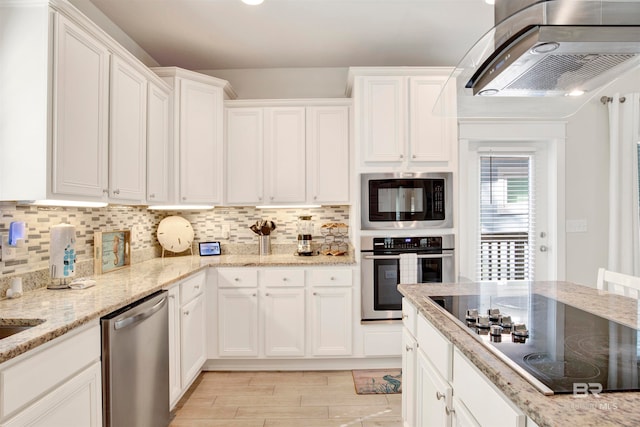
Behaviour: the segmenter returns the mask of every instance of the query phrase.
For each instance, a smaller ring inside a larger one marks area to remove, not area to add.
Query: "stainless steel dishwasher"
[[[166,427],[169,423],[169,367],[167,291],[160,291],[101,318],[102,336],[103,420],[103,427]]]

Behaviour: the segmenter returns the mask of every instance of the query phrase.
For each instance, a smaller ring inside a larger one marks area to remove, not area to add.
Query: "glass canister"
[[[307,256],[312,255],[312,237],[314,229],[312,220],[310,215],[303,215],[298,217],[297,228],[297,249],[298,255],[303,255]]]

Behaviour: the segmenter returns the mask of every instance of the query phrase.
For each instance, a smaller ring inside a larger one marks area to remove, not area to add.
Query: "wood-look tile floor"
[[[203,372],[177,406],[170,427],[360,427],[401,427],[401,394],[356,395],[351,371],[307,371],[285,372]]]

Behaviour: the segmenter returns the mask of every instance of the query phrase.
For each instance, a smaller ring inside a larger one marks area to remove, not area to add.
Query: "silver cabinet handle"
[[[446,397],[445,396],[444,394],[439,392],[440,391],[436,391],[436,396],[437,400],[441,400]]]
[[[407,351],[412,351],[413,349],[413,347],[408,345],[406,345],[406,351],[409,352]]]

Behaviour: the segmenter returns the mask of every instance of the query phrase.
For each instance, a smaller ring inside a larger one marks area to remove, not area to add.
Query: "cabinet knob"
[[[198,290],[200,287],[200,285],[196,285],[195,284],[194,289]]]
[[[151,193],[153,194],[149,194],[149,198],[155,198],[155,194]]]
[[[107,194],[108,196],[109,190],[107,189],[103,189],[103,194]]]
[[[408,318],[409,317],[408,314],[403,314],[402,317],[404,319]]]
[[[317,295],[317,292],[313,292],[312,295],[315,296]]]
[[[317,195],[312,198],[315,200],[317,200],[318,196]]]
[[[412,159],[416,159],[416,155],[414,155],[416,154],[412,155]]]
[[[445,408],[446,415],[450,415],[454,413],[455,413],[455,409],[451,408],[451,410],[447,405]]]
[[[330,281],[335,281],[336,279],[336,278],[332,276],[331,278],[330,276]]]
[[[117,195],[120,194],[120,190],[118,189],[114,190],[113,193]]]
[[[270,199],[272,202],[274,200],[274,196],[271,196]]]
[[[445,395],[444,394],[439,392],[440,391],[436,391],[436,396],[437,400],[440,400],[445,398]]]
[[[255,293],[253,293],[252,296],[255,297],[258,295]]]
[[[267,297],[271,295],[269,293],[265,293],[265,297],[266,295]]]
[[[407,351],[412,351],[413,349],[413,347],[407,344],[406,347],[406,351],[409,352]]]
[[[285,282],[288,280],[285,276],[284,278],[283,276],[282,281],[286,281]]]
[[[184,201],[188,200],[187,199],[186,196],[183,196],[182,199]]]
[[[403,159],[404,157],[401,153],[399,157],[401,159]]]
[[[234,279],[235,282],[239,282],[241,280],[237,277],[235,278]]]
[[[188,310],[184,312],[185,316],[188,316],[190,313]]]

